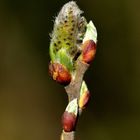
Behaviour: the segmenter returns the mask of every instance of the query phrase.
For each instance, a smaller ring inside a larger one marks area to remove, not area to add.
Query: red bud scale
[[[70,73],[65,66],[59,63],[50,63],[49,68],[49,72],[53,79],[57,81],[57,82],[62,84],[65,85],[69,84],[71,80],[71,74]]]
[[[93,40],[89,40],[85,41],[82,45],[82,51],[81,58],[83,62],[87,63],[91,63],[95,56],[96,50],[96,45]]]
[[[68,111],[65,111],[62,117],[62,123],[63,129],[65,132],[69,132],[74,131],[76,122],[76,118],[75,114],[67,112]]]
[[[76,122],[77,118],[78,108],[77,98],[75,99],[74,99],[70,102],[69,102],[68,106],[67,106],[65,111],[62,116],[62,122],[63,130],[66,132],[70,132],[75,130]]]

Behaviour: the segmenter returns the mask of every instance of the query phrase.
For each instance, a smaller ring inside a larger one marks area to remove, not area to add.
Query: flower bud
[[[93,40],[89,40],[85,41],[82,45],[82,49],[81,60],[86,63],[91,63],[95,56],[96,50],[96,45]]]
[[[90,98],[90,93],[85,82],[86,81],[83,81],[80,92],[79,104],[79,108],[84,109],[86,106]]]
[[[70,73],[65,66],[59,63],[50,63],[49,68],[49,72],[53,79],[59,83],[64,85],[68,85],[70,83],[71,79],[71,74]]]
[[[82,52],[80,58],[83,62],[88,63],[92,63],[90,62],[94,59],[96,51],[97,37],[97,31],[95,26],[91,20],[87,25],[86,28],[87,26],[86,30],[83,40],[83,44],[81,46]]]
[[[62,122],[63,128],[65,132],[70,132],[74,130],[75,128],[76,120],[76,116],[72,113],[68,113],[70,112],[65,111],[62,117]]]
[[[70,132],[75,130],[76,123],[77,119],[78,108],[77,99],[75,99],[71,101],[68,105],[62,117],[62,125],[65,132]]]

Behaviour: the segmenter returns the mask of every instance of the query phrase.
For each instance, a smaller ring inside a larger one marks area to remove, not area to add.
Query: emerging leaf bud
[[[62,122],[63,128],[65,132],[70,132],[75,130],[75,129],[77,118],[78,109],[77,98],[75,99],[73,99],[68,105],[62,117]]]
[[[79,105],[80,108],[83,109],[85,108],[90,98],[90,93],[85,82],[86,81],[83,81],[80,92]]]
[[[81,60],[86,63],[91,63],[95,56],[96,50],[96,45],[93,40],[89,40],[85,41],[82,45],[82,49]]]
[[[65,111],[62,117],[62,122],[64,131],[66,132],[70,132],[74,130],[75,129],[76,117],[75,115],[66,111]]]
[[[50,63],[49,68],[49,72],[53,79],[59,83],[65,85],[69,84],[71,80],[71,75],[65,66],[59,63]]]
[[[83,44],[81,45],[82,53],[80,57],[81,60],[86,63],[92,63],[90,62],[94,59],[96,51],[97,37],[97,32],[96,28],[91,20],[87,25],[86,28],[87,26],[86,30],[83,40]]]

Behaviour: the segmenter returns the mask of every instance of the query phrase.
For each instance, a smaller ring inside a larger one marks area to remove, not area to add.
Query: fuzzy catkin
[[[79,37],[85,28],[86,24],[85,26],[85,22],[83,22],[84,17],[81,17],[82,12],[74,1],[71,1],[64,5],[60,12],[59,13],[55,20],[53,31],[51,37],[52,35],[51,43],[51,47],[53,47],[53,52],[55,53],[61,49],[61,48],[65,48],[65,49],[68,54],[69,55],[74,58],[76,54],[78,51],[78,46],[77,44]],[[84,25],[82,25],[83,23]]]

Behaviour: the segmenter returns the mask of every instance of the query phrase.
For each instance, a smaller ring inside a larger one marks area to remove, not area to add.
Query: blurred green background
[[[56,83],[49,77],[48,72],[49,55],[48,51],[50,38],[48,34],[52,32],[54,18],[57,14],[63,4],[67,2],[66,0],[0,0],[0,140],[54,140],[58,139],[61,132],[61,116],[67,104],[67,96],[62,86]],[[140,54],[140,0],[134,0],[77,0],[77,3],[84,12],[85,17],[89,20],[92,19],[97,27],[98,33],[98,47],[95,61],[85,75],[85,79],[92,94],[92,98],[88,107],[80,118],[77,129],[76,137],[80,140],[140,140]]]

